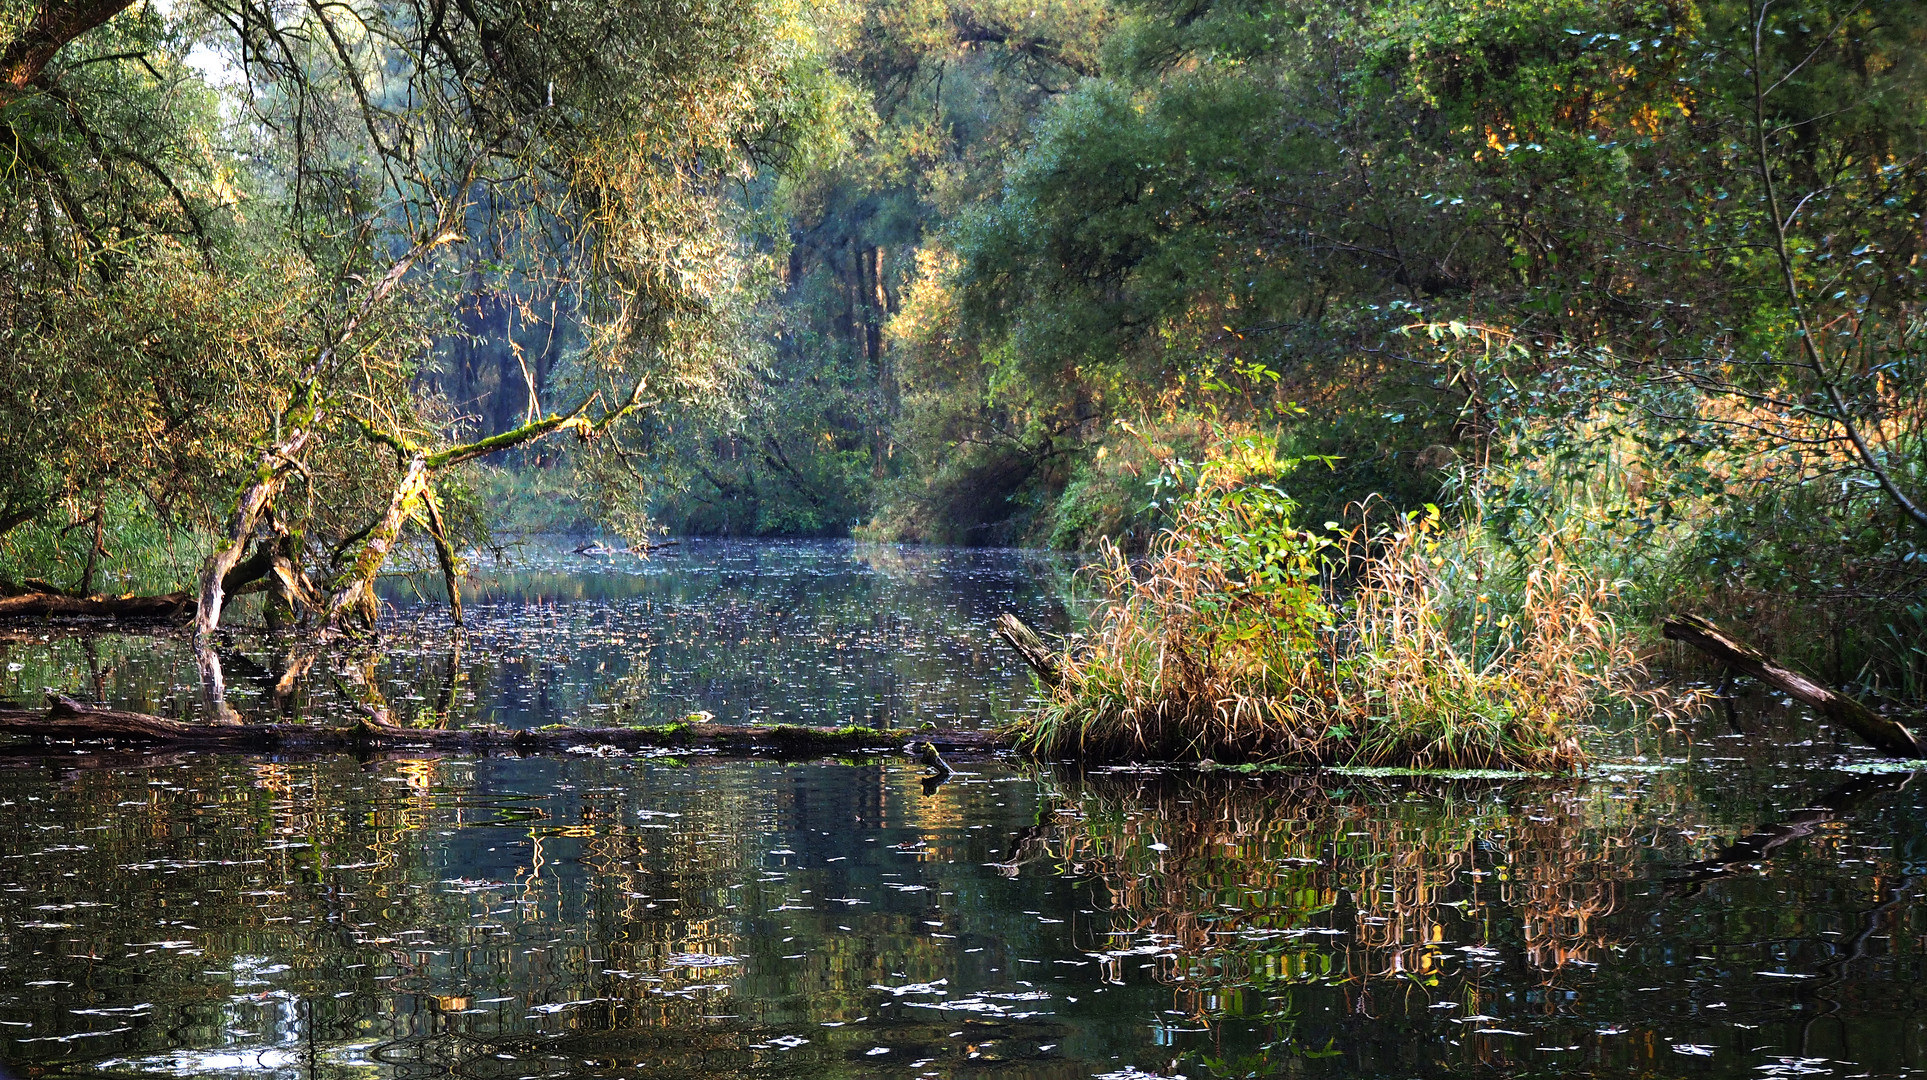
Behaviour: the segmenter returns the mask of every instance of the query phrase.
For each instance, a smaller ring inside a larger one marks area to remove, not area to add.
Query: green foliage
[[[34,579],[61,590],[93,592],[110,595],[157,595],[189,589],[209,546],[203,536],[186,528],[170,528],[154,516],[145,501],[127,495],[101,505],[98,550],[92,512],[74,521],[40,519],[0,536],[0,581],[18,585]]]
[[[1479,519],[1447,528],[1436,506],[1380,532],[1306,531],[1294,523],[1295,502],[1270,478],[1297,463],[1276,460],[1248,438],[1221,446],[1202,464],[1175,463],[1160,483],[1175,519],[1138,567],[1107,546],[1100,599],[1087,634],[1073,638],[1061,662],[1062,675],[1042,712],[1021,731],[1018,744],[1040,755],[1095,760],[1175,758],[1445,768],[1566,769],[1585,759],[1579,734],[1606,710],[1633,697],[1664,708],[1665,698],[1639,689],[1645,670],[1610,611],[1622,586],[1575,561],[1576,529],[1548,532],[1523,552],[1494,541]]]
[[[646,409],[711,398],[741,378],[758,353],[756,311],[774,271],[751,237],[757,173],[778,174],[836,106],[801,11],[782,0],[619,5],[492,0],[451,9],[407,2],[291,8],[268,16],[218,0],[154,7],[98,0],[51,51],[33,52],[17,4],[0,21],[0,120],[14,152],[0,194],[0,532],[39,522],[68,521],[142,499],[166,532],[223,530],[238,491],[267,473],[291,469],[293,490],[261,528],[302,541],[297,561],[333,578],[398,494],[407,458],[580,409],[593,420],[632,400]],[[543,308],[544,348],[527,370],[528,342],[506,335],[527,392],[479,418],[434,393],[442,381],[430,354],[481,330],[465,309],[490,304]],[[635,517],[627,428],[585,424],[569,475],[614,517]],[[437,476],[457,543],[479,539],[486,516],[462,498],[459,477]],[[263,450],[299,432],[302,438],[263,465]]]

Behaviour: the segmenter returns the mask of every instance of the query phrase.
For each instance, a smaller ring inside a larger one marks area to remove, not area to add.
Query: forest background
[[[1208,469],[1270,492],[1305,537],[1420,512],[1455,538],[1445,553],[1559,550],[1614,586],[1614,609],[1636,624],[1685,607],[1746,624],[1760,643],[1869,692],[1927,696],[1927,366],[1922,356],[1922,215],[1927,198],[1927,4],[1740,0],[1517,3],[1509,0],[853,0],[847,3],[515,4],[9,3],[0,33],[5,136],[0,546],[16,588],[149,592],[188,584],[231,527],[237,492],[267,473],[290,485],[260,535],[314,554],[342,606],[376,540],[424,560],[515,530],[710,533],[1140,549],[1181,515],[1174,495]],[[283,454],[291,430],[328,433]]]

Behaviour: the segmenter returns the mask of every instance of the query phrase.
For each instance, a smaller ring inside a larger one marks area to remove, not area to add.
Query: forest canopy
[[[89,592],[108,514],[147,516],[171,531],[218,535],[237,552],[272,536],[338,595],[373,575],[404,524],[417,519],[446,551],[478,538],[478,524],[444,512],[461,494],[447,467],[567,427],[583,438],[588,472],[622,447],[618,419],[715,390],[747,355],[742,318],[768,260],[747,238],[745,189],[791,155],[820,110],[810,33],[796,10],[768,3],[191,3],[167,5],[10,3],[0,113],[13,154],[0,201],[6,402],[0,422],[0,527],[48,524],[92,534],[78,588]],[[425,384],[438,342],[458,331],[463,295],[510,282],[565,321],[579,344],[530,391],[513,431],[479,431]]]
[[[1843,678],[1917,679],[1927,510],[1919,261],[1927,145],[1927,4],[1788,0],[1341,3],[1327,0],[856,0],[808,7],[744,0],[672,5],[13,2],[4,15],[0,111],[14,155],[5,186],[0,520],[10,565],[82,592],[102,587],[114,529],[149,529],[125,548],[232,546],[239,495],[266,478],[275,489],[246,543],[272,535],[342,605],[370,548],[460,552],[500,527],[818,535],[1140,549],[1176,517],[1168,484],[1186,462],[1268,457],[1252,476],[1290,491],[1300,521],[1348,527],[1438,505],[1490,542],[1524,549],[1567,527],[1642,619],[1688,600],[1825,653]]]

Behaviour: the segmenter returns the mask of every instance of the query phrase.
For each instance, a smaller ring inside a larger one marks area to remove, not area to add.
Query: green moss
[[[795,747],[820,747],[824,749],[845,749],[853,747],[897,742],[904,738],[901,734],[864,726],[853,725],[836,728],[825,728],[797,725],[779,725],[768,729],[758,736],[782,746]]]

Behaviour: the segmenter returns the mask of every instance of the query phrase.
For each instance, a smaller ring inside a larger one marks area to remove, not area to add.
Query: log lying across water
[[[0,619],[27,618],[104,618],[139,621],[178,620],[193,610],[194,601],[185,593],[150,596],[75,596],[62,593],[31,591],[9,596],[0,596]]]
[[[1910,758],[1927,757],[1927,750],[1906,726],[1780,665],[1763,654],[1729,636],[1705,618],[1687,615],[1667,619],[1663,625],[1664,636],[1687,644],[1736,671],[1752,677],[1813,708],[1827,719],[1850,729],[1882,752]]]
[[[146,714],[96,707],[52,694],[48,711],[0,710],[0,734],[32,737],[38,743],[110,742],[151,748],[253,753],[418,749],[474,753],[535,753],[644,751],[702,753],[741,757],[800,758],[830,753],[899,752],[909,742],[930,742],[948,753],[985,753],[1007,748],[1009,741],[991,732],[942,730],[899,731],[854,727],[835,729],[798,726],[745,727],[704,723],[675,724],[658,727],[555,727],[527,730],[488,728],[443,730],[400,727],[370,719],[342,727],[301,724],[194,724]]]

